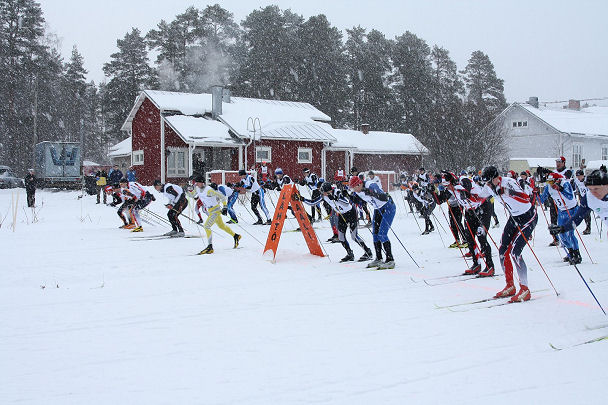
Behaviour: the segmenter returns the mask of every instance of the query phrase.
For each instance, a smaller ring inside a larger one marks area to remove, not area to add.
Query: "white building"
[[[523,170],[522,162],[534,161],[539,158],[554,159],[560,156],[565,156],[569,168],[578,168],[586,162],[600,160],[608,160],[608,107],[591,107],[581,108],[579,100],[570,100],[569,104],[563,108],[549,108],[545,106],[539,106],[537,97],[531,97],[527,103],[513,103],[502,112],[490,125],[500,123],[499,128],[506,133],[510,165],[513,170]]]

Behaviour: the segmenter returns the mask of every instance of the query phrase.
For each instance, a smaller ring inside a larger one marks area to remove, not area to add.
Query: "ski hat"
[[[202,184],[206,183],[206,182],[205,178],[201,175],[198,176],[196,176],[193,180],[195,181],[193,182],[200,183],[204,183]]]
[[[305,173],[310,173],[310,169],[308,168],[304,168],[303,171]]]
[[[242,170],[239,170],[238,174],[240,175],[238,176],[246,176],[247,174],[247,173],[244,169],[240,169]]]
[[[460,183],[464,188],[464,189],[470,192],[472,188],[472,184],[471,180],[467,177],[464,177],[464,176],[460,179]]]
[[[129,181],[125,178],[121,178],[119,182],[121,184],[129,183],[127,182]]]
[[[358,185],[363,184],[363,181],[357,176],[352,176],[349,181],[349,187],[352,188],[356,187]]]
[[[276,168],[275,171],[275,175],[283,175],[284,173],[282,169],[280,168]]]
[[[559,162],[566,163],[566,158],[563,156],[558,157],[560,158],[556,158],[556,162]]]
[[[508,173],[508,176],[514,179],[518,178],[517,177],[517,173],[513,170],[510,170]]]
[[[494,166],[486,166],[482,171],[482,180],[486,182],[491,180],[497,177],[499,177],[498,169]]]
[[[584,171],[581,169],[580,169],[576,171],[576,176],[583,175],[584,175]]]
[[[321,192],[330,192],[334,189],[333,188],[331,184],[332,183],[326,182],[322,184],[320,188],[321,190]]]
[[[520,174],[520,176],[529,176],[528,172],[526,171],[522,171]]]
[[[593,171],[586,177],[585,182],[585,186],[591,186],[608,185],[608,175],[606,166],[602,165],[599,169]]]
[[[153,181],[153,185],[154,187],[158,186],[162,186],[162,184],[161,180],[157,179]]]

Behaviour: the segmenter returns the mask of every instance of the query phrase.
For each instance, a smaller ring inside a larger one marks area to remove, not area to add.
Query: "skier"
[[[229,215],[230,217],[229,223],[238,224],[238,219],[236,213],[233,207],[237,200],[239,195],[237,191],[233,189],[231,183],[227,183],[226,185],[219,185],[217,190],[221,193],[226,196],[227,200],[226,206],[222,208],[222,215]]]
[[[164,236],[177,237],[184,237],[185,234],[182,226],[179,220],[179,216],[187,206],[188,202],[185,194],[183,190],[180,186],[170,183],[161,184],[163,183],[158,179],[153,182],[154,188],[159,192],[163,193],[169,203],[165,205],[169,210],[167,214],[169,220],[172,227],[172,230],[164,234]]]
[[[303,171],[305,177],[300,183],[300,185],[308,187],[311,193],[311,200],[318,200],[320,193],[318,186],[319,180],[316,174],[310,172],[310,168],[304,168]],[[320,205],[320,199],[317,205],[311,207],[311,212],[310,219],[311,223],[315,222],[315,211],[318,215],[319,221],[321,221],[322,217]]]
[[[257,221],[253,225],[261,225],[265,223],[263,221],[256,206],[259,204],[267,219],[265,224],[269,226],[272,222],[267,208],[266,207],[264,197],[264,190],[252,175],[248,174],[243,168],[239,172],[239,176],[241,176],[241,180],[237,187],[242,188],[251,193],[251,197],[250,202],[252,211],[257,216]]]
[[[585,185],[588,191],[581,199],[579,208],[576,214],[571,217],[560,226],[554,226],[550,227],[551,234],[556,235],[573,230],[575,226],[581,223],[587,214],[593,210],[608,228],[608,175],[606,166],[602,166],[599,170],[592,171],[585,179]]]
[[[454,194],[464,212],[464,234],[467,240],[469,251],[474,264],[463,273],[466,275],[471,275],[476,274],[480,277],[492,277],[495,273],[491,248],[487,239],[487,234],[491,219],[491,211],[489,195],[484,197],[482,190],[478,185],[473,183],[468,177],[462,176],[459,185],[453,187]],[[487,265],[483,271],[478,261],[478,257],[481,252]],[[475,238],[477,238],[478,243],[477,244]]]
[[[260,168],[261,179],[261,183],[266,183],[269,179],[269,169],[266,162],[264,161],[263,161]]]
[[[142,185],[136,182],[131,182],[124,178],[120,180],[121,194],[130,201],[130,212],[135,221],[135,226],[132,230],[132,232],[142,232],[141,219],[139,211],[149,205],[155,198],[152,194],[145,190]]]
[[[358,176],[352,176],[349,182],[349,187],[354,192],[353,201],[360,200],[370,204],[374,207],[373,224],[373,239],[376,255],[376,259],[367,265],[368,268],[388,269],[394,268],[395,264],[391,248],[391,243],[388,237],[388,233],[395,215],[396,207],[390,196],[380,190],[376,184],[371,182],[364,184]],[[386,261],[382,263],[382,250],[384,249],[386,256]]]
[[[440,201],[447,200],[450,223],[450,228],[455,240],[448,248],[468,248],[468,243],[460,241],[465,240],[462,219],[462,212],[457,199],[454,193],[452,193],[450,189],[454,187],[457,183],[456,176],[452,173],[447,171],[443,171],[443,179],[441,184],[445,187],[445,190],[440,198]]]
[[[368,173],[368,180],[377,184],[380,189],[380,190],[384,191],[382,185],[380,178],[377,175],[376,177],[374,173],[371,169]]]
[[[424,167],[420,167],[417,175],[416,180],[420,187],[424,190],[428,187],[430,180],[428,175],[425,171]]]
[[[540,197],[541,203],[545,201],[551,196],[558,210],[557,225],[559,226],[563,224],[576,214],[578,204],[571,186],[570,182],[566,180],[564,176],[558,173],[554,172],[549,175],[547,183]],[[559,234],[559,238],[563,246],[567,249],[568,254],[563,260],[572,264],[578,264],[582,262],[582,258],[580,254],[577,237],[574,234],[574,230]]]
[[[212,233],[211,228],[215,223],[221,229],[233,237],[235,250],[238,247],[241,236],[230,229],[223,221],[221,213],[226,208],[227,196],[217,190],[218,186],[213,183],[207,186],[204,177],[200,176],[194,180],[197,188],[197,198],[201,200],[206,208],[208,213],[208,217],[203,226],[205,230],[208,241],[208,246],[199,253],[200,255],[205,254],[210,254],[214,253],[212,239]]]
[[[575,179],[573,179],[576,192],[579,198],[580,202],[586,194],[588,190],[585,184],[585,176],[583,170],[580,169],[576,171]],[[584,218],[586,224],[586,228],[583,232],[583,235],[589,235],[591,232],[591,213],[589,210]]]
[[[109,205],[114,207],[120,204],[120,206],[117,211],[117,214],[122,221],[123,221],[123,225],[118,228],[125,229],[134,229],[136,226],[133,219],[133,215],[131,214],[131,210],[133,205],[133,201],[124,194],[119,182],[111,185],[113,200],[113,202]],[[128,221],[125,215],[125,211],[128,216]]]
[[[412,194],[414,198],[418,201],[421,207],[420,211],[425,221],[425,230],[421,235],[426,235],[430,233],[434,230],[434,227],[430,217],[436,205],[432,193],[427,190],[425,191],[416,184],[412,185]]]
[[[487,166],[482,173],[482,180],[487,183],[482,190],[482,196],[486,198],[492,195],[508,210],[509,217],[503,231],[499,252],[500,262],[505,274],[506,284],[505,288],[496,294],[494,298],[511,297],[510,302],[521,302],[530,300],[531,294],[528,285],[526,264],[522,256],[522,252],[536,225],[538,219],[536,211],[530,201],[530,197],[525,193],[516,180],[506,177],[499,176],[498,170],[493,166]],[[512,263],[514,263],[519,277],[520,289],[517,293],[514,284]]]
[[[345,236],[347,228],[350,229],[351,239],[357,243],[364,251],[364,255],[360,257],[358,261],[364,261],[371,260],[373,256],[371,249],[369,249],[363,240],[358,234],[358,220],[356,211],[351,201],[347,191],[334,188],[329,182],[325,182],[321,185],[320,196],[316,199],[308,199],[298,196],[300,200],[310,206],[315,206],[322,200],[326,202],[337,217],[337,221],[338,238],[348,254],[339,261],[342,262],[354,261],[354,254]]]

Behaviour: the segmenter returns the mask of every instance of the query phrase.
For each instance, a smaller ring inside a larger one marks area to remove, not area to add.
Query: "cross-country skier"
[[[579,209],[572,218],[565,222],[560,226],[556,226],[550,227],[551,233],[555,235],[572,230],[579,224],[580,224],[585,216],[592,211],[602,220],[608,230],[608,175],[606,166],[602,166],[599,170],[592,171],[585,179],[585,185],[589,191],[581,198]]]
[[[165,205],[169,210],[167,214],[169,220],[172,227],[172,230],[164,234],[164,236],[177,237],[184,237],[184,231],[180,221],[179,220],[179,216],[186,207],[188,203],[184,191],[180,186],[170,183],[161,184],[163,183],[158,179],[153,182],[154,188],[159,192],[163,193],[169,203]]]
[[[120,205],[116,213],[123,222],[123,225],[118,228],[125,229],[134,229],[136,225],[133,220],[134,219],[131,214],[131,210],[133,203],[127,196],[123,194],[119,183],[115,183],[110,186],[113,199],[113,202],[109,205],[115,207]],[[124,215],[127,214],[128,218]]]
[[[554,172],[549,175],[547,183],[540,197],[541,204],[548,199],[550,195],[558,209],[557,226],[561,225],[567,222],[570,218],[576,214],[578,204],[570,183],[563,175]],[[559,238],[563,246],[567,249],[568,255],[564,257],[564,261],[574,264],[581,263],[582,259],[579,249],[578,240],[574,234],[574,230],[559,234]]]
[[[141,210],[148,206],[155,198],[152,194],[145,190],[142,185],[134,181],[131,182],[124,178],[120,180],[121,194],[130,201],[130,212],[135,221],[135,228],[132,229],[132,232],[142,232],[143,228],[141,224],[141,218],[139,212]]]
[[[509,217],[503,231],[499,252],[501,265],[505,274],[506,284],[505,288],[496,294],[494,298],[499,298],[512,296],[510,302],[521,302],[530,300],[531,294],[528,287],[527,272],[527,266],[522,256],[522,252],[532,234],[538,219],[535,208],[530,202],[530,198],[523,190],[515,179],[500,176],[495,166],[489,166],[483,169],[482,178],[486,183],[482,191],[482,196],[487,198],[491,195],[507,209]],[[513,277],[513,262],[515,266],[519,277],[520,289],[516,294]]]
[[[576,174],[573,180],[574,182],[575,190],[578,195],[580,201],[585,196],[588,190],[585,184],[585,178],[584,171],[580,169],[576,171]],[[586,224],[586,228],[583,232],[583,235],[589,235],[591,232],[591,213],[589,210],[584,218]]]
[[[396,206],[389,195],[381,191],[375,183],[367,182],[365,185],[358,176],[352,176],[349,182],[349,187],[354,192],[353,199],[356,203],[357,198],[363,202],[368,203],[374,208],[373,221],[373,239],[376,255],[376,259],[367,265],[368,268],[388,269],[394,268],[395,264],[392,254],[391,243],[388,237],[388,232],[390,228],[396,212]],[[386,261],[382,263],[382,250],[384,249],[386,256]]]
[[[316,174],[310,172],[310,168],[303,168],[304,179],[300,183],[301,186],[307,186],[311,193],[311,199],[316,200],[319,198],[320,194],[318,187],[319,180]],[[311,223],[315,222],[315,212],[318,216],[320,222],[322,220],[321,207],[320,199],[317,205],[311,207],[311,214],[310,219]]]
[[[264,198],[264,190],[252,175],[248,174],[243,168],[239,172],[241,180],[237,187],[243,188],[251,194],[250,204],[253,212],[257,216],[257,221],[253,225],[260,225],[265,224],[269,225],[272,223],[269,212],[266,206]],[[259,204],[266,217],[266,222],[264,223],[257,208],[258,204]]]
[[[441,185],[446,188],[439,201],[447,200],[448,210],[450,222],[450,228],[455,240],[449,247],[452,248],[467,248],[468,244],[465,237],[462,220],[462,211],[455,195],[451,190],[457,185],[458,181],[456,177],[453,173],[447,171],[443,171],[443,179]]]
[[[214,253],[212,239],[212,234],[211,227],[215,224],[221,229],[233,237],[235,250],[238,247],[241,236],[233,231],[223,222],[222,215],[223,205],[225,205],[227,201],[227,196],[218,191],[215,184],[206,185],[205,179],[201,176],[194,179],[197,190],[197,198],[201,200],[206,208],[208,213],[208,217],[203,226],[205,230],[209,245],[198,254],[210,254]]]
[[[432,194],[428,189],[426,190],[421,189],[416,183],[412,187],[412,193],[413,197],[417,200],[421,207],[420,211],[425,221],[425,230],[421,235],[426,235],[430,233],[434,230],[434,227],[430,217],[436,205],[436,203]]]
[[[227,222],[230,223],[238,224],[238,219],[233,207],[237,200],[239,195],[238,191],[234,190],[231,183],[228,183],[225,185],[220,184],[218,187],[218,191],[225,195],[227,199],[227,204],[222,210],[222,215],[229,215],[231,219]]]
[[[354,254],[345,236],[346,230],[350,229],[351,239],[357,243],[364,251],[364,255],[359,258],[359,261],[364,261],[371,260],[373,256],[372,253],[358,233],[358,220],[356,210],[351,202],[350,197],[346,191],[335,188],[329,182],[325,182],[321,185],[320,196],[316,199],[308,199],[300,197],[301,201],[310,206],[315,206],[322,200],[326,202],[337,217],[337,221],[338,238],[348,254],[339,262],[354,261]]]

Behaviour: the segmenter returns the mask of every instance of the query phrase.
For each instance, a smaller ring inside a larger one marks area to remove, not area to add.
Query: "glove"
[[[117,203],[113,202],[109,204],[110,206],[115,207],[118,205]]]
[[[484,236],[486,233],[484,228],[480,226],[481,227],[478,227],[476,232],[477,236]]]
[[[567,231],[563,226],[559,225],[550,225],[549,227],[549,231],[551,235],[555,236],[559,234],[563,233]]]
[[[227,207],[224,207],[222,210],[222,215],[226,216],[228,212]]]
[[[167,204],[166,207],[167,209],[172,210],[173,209],[173,205],[169,204]]]

